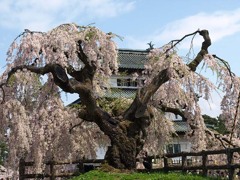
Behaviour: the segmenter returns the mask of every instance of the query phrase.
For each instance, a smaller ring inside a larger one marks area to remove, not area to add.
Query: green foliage
[[[86,41],[91,40],[92,40],[96,34],[96,33],[92,28],[90,31],[89,30],[85,36],[85,40],[88,40]]]
[[[206,178],[199,176],[193,175],[189,175],[177,173],[171,173],[167,174],[161,173],[118,173],[106,172],[95,170],[94,170],[79,176],[80,177],[73,178],[72,180],[115,180],[162,180],[194,180],[217,179],[215,178]]]
[[[114,116],[118,116],[124,112],[130,105],[132,103],[132,99],[126,98],[109,98],[105,97],[107,98],[99,98],[97,101],[98,104],[101,108],[109,113]],[[69,107],[79,109],[84,109],[85,107],[80,103],[78,104],[73,104],[69,105]]]
[[[103,99],[99,99],[98,102],[99,106],[114,116],[118,116],[122,114],[129,106],[132,102],[132,99],[124,98],[101,98]]]
[[[11,88],[16,80],[16,77],[12,75],[13,76],[10,76],[8,84]]]
[[[82,109],[86,107],[81,104],[70,104],[69,107],[78,109]]]
[[[6,144],[5,143],[0,141],[0,165],[2,165],[7,155],[7,149],[8,151]]]
[[[208,127],[215,130],[221,134],[225,134],[230,133],[227,130],[223,120],[220,117],[214,118],[207,115],[203,115],[204,121],[207,126]]]

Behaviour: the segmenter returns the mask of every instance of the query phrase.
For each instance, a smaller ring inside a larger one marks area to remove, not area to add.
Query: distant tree
[[[74,24],[63,24],[47,32],[24,31],[14,40],[9,49],[8,53],[6,70],[1,77],[1,94],[2,99],[1,110],[1,134],[7,132],[9,153],[8,162],[11,167],[17,168],[17,161],[21,158],[34,160],[40,171],[43,160],[54,159],[72,159],[85,156],[93,158],[99,145],[109,142],[105,158],[110,165],[119,168],[133,169],[136,165],[136,156],[144,149],[149,152],[153,152],[163,146],[166,139],[172,135],[173,127],[171,120],[166,119],[164,112],[170,112],[181,115],[188,123],[190,127],[188,135],[192,140],[194,150],[200,150],[213,147],[235,147],[239,142],[236,136],[238,129],[236,125],[239,119],[238,112],[240,79],[232,73],[227,63],[215,55],[208,54],[208,48],[211,44],[208,30],[199,30],[193,33],[189,34],[178,40],[174,40],[160,48],[154,48],[149,52],[145,70],[139,76],[145,79],[145,85],[138,90],[134,99],[119,113],[107,111],[99,104],[99,100],[109,87],[108,81],[112,73],[117,73],[118,68],[117,53],[117,48],[112,38],[116,36],[112,33],[105,33],[95,27],[89,26],[85,27]],[[217,87],[225,93],[221,104],[223,112],[222,116],[227,122],[230,136],[223,138],[206,128],[196,94],[208,100],[212,91]],[[198,35],[203,38],[203,43],[196,57],[184,61],[177,53],[176,45],[188,37]],[[79,108],[64,107],[60,97],[60,91],[79,95],[81,102]],[[210,69],[218,75],[218,84],[215,86],[205,77],[196,72],[197,68],[202,61],[203,66]]]
[[[229,132],[226,127],[223,119],[221,119],[221,116],[219,116],[216,118],[214,118],[205,114],[203,116],[205,124],[206,124],[206,126],[215,130],[221,134],[228,134]]]

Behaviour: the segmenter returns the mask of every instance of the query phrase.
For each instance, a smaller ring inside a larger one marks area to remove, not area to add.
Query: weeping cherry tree
[[[9,153],[7,162],[10,167],[17,168],[19,159],[34,160],[39,169],[44,160],[71,160],[85,156],[91,158],[96,157],[96,150],[101,146],[108,146],[105,158],[110,165],[116,168],[134,169],[136,165],[136,157],[143,149],[157,152],[174,132],[173,124],[165,115],[166,111],[179,115],[188,122],[190,128],[187,134],[193,144],[192,148],[196,150],[211,149],[218,147],[234,147],[239,145],[237,124],[239,119],[239,78],[233,74],[227,62],[215,55],[208,53],[208,49],[211,44],[210,36],[208,30],[200,30],[173,41],[159,48],[155,48],[149,51],[148,58],[144,71],[133,78],[139,76],[145,80],[144,85],[138,89],[134,100],[118,101],[125,104],[121,112],[116,115],[101,105],[101,100],[109,89],[109,79],[111,75],[118,73],[117,47],[113,40],[116,35],[112,33],[105,33],[95,27],[89,26],[79,26],[75,24],[63,24],[47,32],[39,32],[26,30],[13,41],[7,53],[7,62],[6,69],[0,78],[1,84],[1,130],[0,139],[6,141],[9,148]],[[211,96],[211,91],[219,90],[224,93],[221,104],[222,116],[226,123],[230,133],[229,136],[217,135],[205,126],[198,100],[199,97],[209,100]],[[193,59],[186,61],[178,55],[176,46],[187,37],[202,36],[202,44],[198,53]],[[65,107],[59,94],[63,92],[79,95],[81,103],[77,108]],[[210,69],[217,74],[218,79],[217,84],[210,82],[208,78],[201,75],[198,71],[200,63],[205,68]]]

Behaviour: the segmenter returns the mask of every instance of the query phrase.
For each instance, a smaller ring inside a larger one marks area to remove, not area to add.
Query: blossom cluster
[[[153,107],[154,118],[151,120],[151,124],[150,125],[147,129],[148,135],[146,140],[145,141],[144,148],[142,148],[150,154],[147,155],[159,155],[165,153],[164,149],[166,144],[168,144],[172,139],[172,135],[175,134],[176,134],[175,129],[174,129],[172,120],[168,119],[165,113],[164,113]]]
[[[217,74],[218,81],[216,86],[220,89],[223,95],[223,97],[221,103],[221,108],[222,112],[221,117],[224,121],[225,119],[225,124],[228,130],[233,133],[233,137],[234,137],[238,138],[239,130],[240,129],[236,126],[238,125],[240,116],[239,111],[239,102],[240,96],[239,98],[240,92],[239,88],[240,86],[240,79],[236,75],[232,73],[230,67],[227,62],[223,60],[219,61],[220,60],[211,55],[206,55],[204,59],[204,63],[205,62],[207,67],[211,69],[213,72]]]
[[[95,27],[90,26],[82,27],[72,23],[73,24],[63,24],[46,33],[42,32],[36,32],[26,31],[17,39],[12,43],[8,51],[8,55],[7,59],[8,65],[7,70],[10,71],[14,67],[21,65],[32,65],[36,67],[42,67],[48,64],[59,64],[64,68],[73,67],[74,70],[79,71],[83,69],[87,65],[93,66],[97,69],[93,80],[95,92],[99,93],[108,86],[108,80],[112,73],[117,73],[118,69],[117,54],[117,47],[112,38],[116,36],[112,33],[105,33]],[[78,54],[82,51],[88,59],[84,60]]]
[[[44,168],[42,161],[53,160],[66,160],[66,158],[70,161],[85,157],[92,158],[96,157],[96,148],[104,143],[102,139],[106,138],[96,125],[92,123],[83,122],[78,117],[78,111],[64,106],[60,96],[60,90],[54,82],[52,73],[42,76],[31,71],[26,68],[20,68],[16,71],[11,71],[15,68],[26,66],[27,67],[41,68],[49,64],[57,64],[62,66],[66,70],[70,67],[77,71],[83,70],[85,66],[91,66],[95,70],[92,85],[93,89],[97,95],[106,89],[108,80],[112,73],[116,73],[118,65],[117,60],[117,49],[115,44],[112,40],[115,34],[109,33],[105,33],[94,27],[82,27],[75,24],[63,24],[48,32],[39,32],[25,31],[12,43],[8,51],[7,64],[6,70],[0,78],[1,84],[8,83],[2,88],[1,97],[3,101],[1,105],[1,141],[4,137],[5,133],[7,137],[6,141],[9,148],[8,166],[12,169],[17,170],[19,158],[23,158],[27,161],[35,161],[36,172],[41,172]],[[80,53],[83,53],[86,57],[84,60]]]
[[[156,106],[175,108],[184,112],[184,116],[192,129],[187,133],[192,140],[193,144],[192,148],[200,150],[207,148],[207,141],[205,131],[206,128],[201,113],[201,109],[198,104],[199,97],[203,97],[206,101],[211,100],[211,92],[220,90],[225,93],[221,104],[222,112],[222,116],[226,121],[230,132],[233,127],[233,123],[237,125],[239,116],[236,112],[236,107],[238,107],[237,103],[239,103],[239,78],[234,75],[226,63],[221,62],[213,56],[209,54],[205,55],[203,61],[203,67],[210,69],[217,74],[217,83],[213,83],[207,78],[196,72],[191,71],[182,58],[177,55],[177,51],[169,45],[167,45],[160,48],[154,49],[150,51],[143,75],[147,86],[152,80],[152,79],[165,69],[167,72],[167,77],[169,80],[162,85],[160,87],[154,95],[152,99],[152,104]],[[234,128],[234,134],[236,138],[238,129],[238,128]]]
[[[95,132],[100,132],[94,125],[85,123],[81,124],[81,126],[70,131],[72,127],[81,121],[77,116],[77,111],[74,109],[65,108],[60,98],[56,96],[54,96],[45,100],[41,105],[34,109],[26,109],[18,99],[12,99],[6,102],[3,107],[3,123],[7,133],[7,141],[9,149],[10,149],[8,157],[8,167],[14,170],[18,170],[18,162],[22,157],[27,161],[35,161],[35,172],[41,173],[45,167],[43,163],[45,161],[51,160],[62,161],[71,161],[79,159],[83,157],[94,158],[96,157],[96,149],[98,146],[97,140],[101,137],[96,137]]]

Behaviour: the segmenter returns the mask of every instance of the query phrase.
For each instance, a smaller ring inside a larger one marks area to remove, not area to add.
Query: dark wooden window
[[[170,144],[166,146],[167,153],[172,153],[170,154],[175,153],[180,153],[181,151],[181,145],[179,144]]]
[[[138,85],[137,81],[135,80],[133,80],[129,78],[127,79],[117,79],[117,86],[133,87],[137,87]]]

